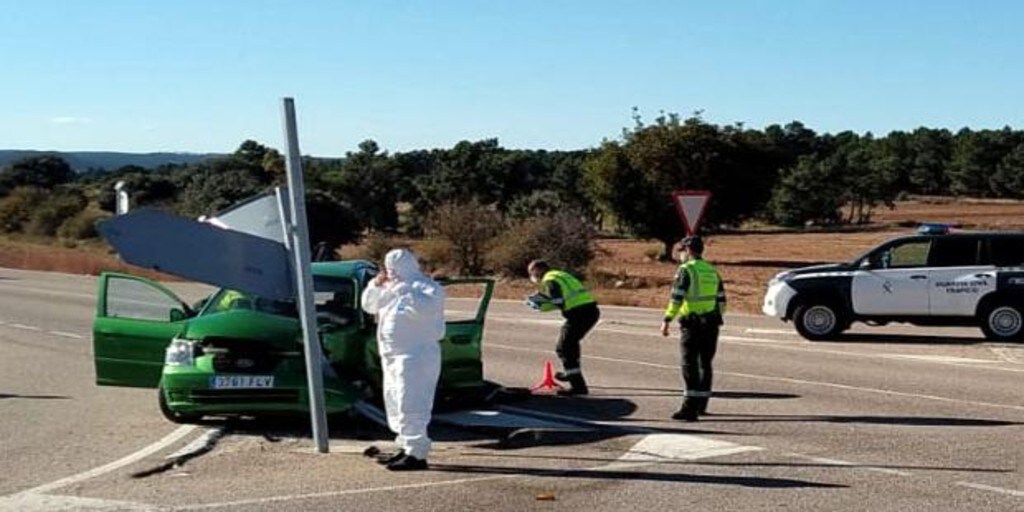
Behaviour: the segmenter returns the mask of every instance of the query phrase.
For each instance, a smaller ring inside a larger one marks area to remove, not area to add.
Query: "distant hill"
[[[50,155],[58,156],[65,160],[76,172],[83,172],[90,169],[98,168],[112,170],[128,165],[134,165],[149,169],[165,164],[190,164],[204,161],[226,155],[210,153],[203,154],[189,153],[131,153],[88,151],[65,152],[53,151],[21,150],[0,150],[0,166],[5,165],[26,158]]]

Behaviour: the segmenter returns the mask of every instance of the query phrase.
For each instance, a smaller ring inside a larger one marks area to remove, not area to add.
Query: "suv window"
[[[911,241],[889,247],[872,258],[872,262],[875,267],[884,269],[891,268],[898,268],[921,267],[927,264],[931,242],[927,240],[918,240],[916,241]]]
[[[950,237],[948,238],[938,238],[933,241],[929,257],[929,266],[936,267],[951,267],[974,266],[979,265],[979,239],[966,237]]]
[[[1024,265],[1024,237],[1011,236],[1005,237],[992,237],[989,241],[989,247],[991,264],[1002,267],[1009,266],[1019,266]]]

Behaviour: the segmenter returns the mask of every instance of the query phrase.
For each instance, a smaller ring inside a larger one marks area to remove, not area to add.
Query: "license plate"
[[[242,389],[265,388],[273,388],[274,376],[233,375],[227,376],[215,376],[210,378],[210,387],[216,389]]]

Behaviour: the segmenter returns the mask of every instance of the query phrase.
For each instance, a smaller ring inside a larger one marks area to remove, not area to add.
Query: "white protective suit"
[[[384,401],[390,429],[397,434],[395,442],[408,455],[425,460],[431,446],[427,431],[441,368],[441,350],[439,342],[445,334],[444,309],[445,294],[442,286],[422,273],[414,255],[403,248],[389,251],[385,258],[385,266],[389,280],[380,286],[372,280],[362,295],[362,307],[368,313],[378,315],[377,341],[382,363]]]

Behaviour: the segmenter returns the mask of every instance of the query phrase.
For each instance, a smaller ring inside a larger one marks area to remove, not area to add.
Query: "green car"
[[[95,367],[98,385],[158,388],[160,409],[169,420],[180,423],[199,420],[204,416],[254,415],[309,411],[301,328],[296,304],[221,289],[191,308],[165,287],[138,276],[105,272],[99,279],[97,311],[93,329]],[[325,403],[328,414],[347,412],[357,400],[379,398],[381,390],[381,368],[377,349],[375,317],[362,312],[360,298],[364,286],[378,273],[377,265],[364,261],[320,262],[312,264],[319,336],[325,357],[324,372]],[[443,282],[450,296],[456,287],[460,296],[472,296],[476,302],[450,299],[446,316],[447,332],[441,343],[443,360],[437,400],[447,402],[480,396],[484,388],[481,348],[485,316],[493,291],[493,281],[486,279],[462,279]],[[467,311],[451,311],[452,303],[469,305]]]

